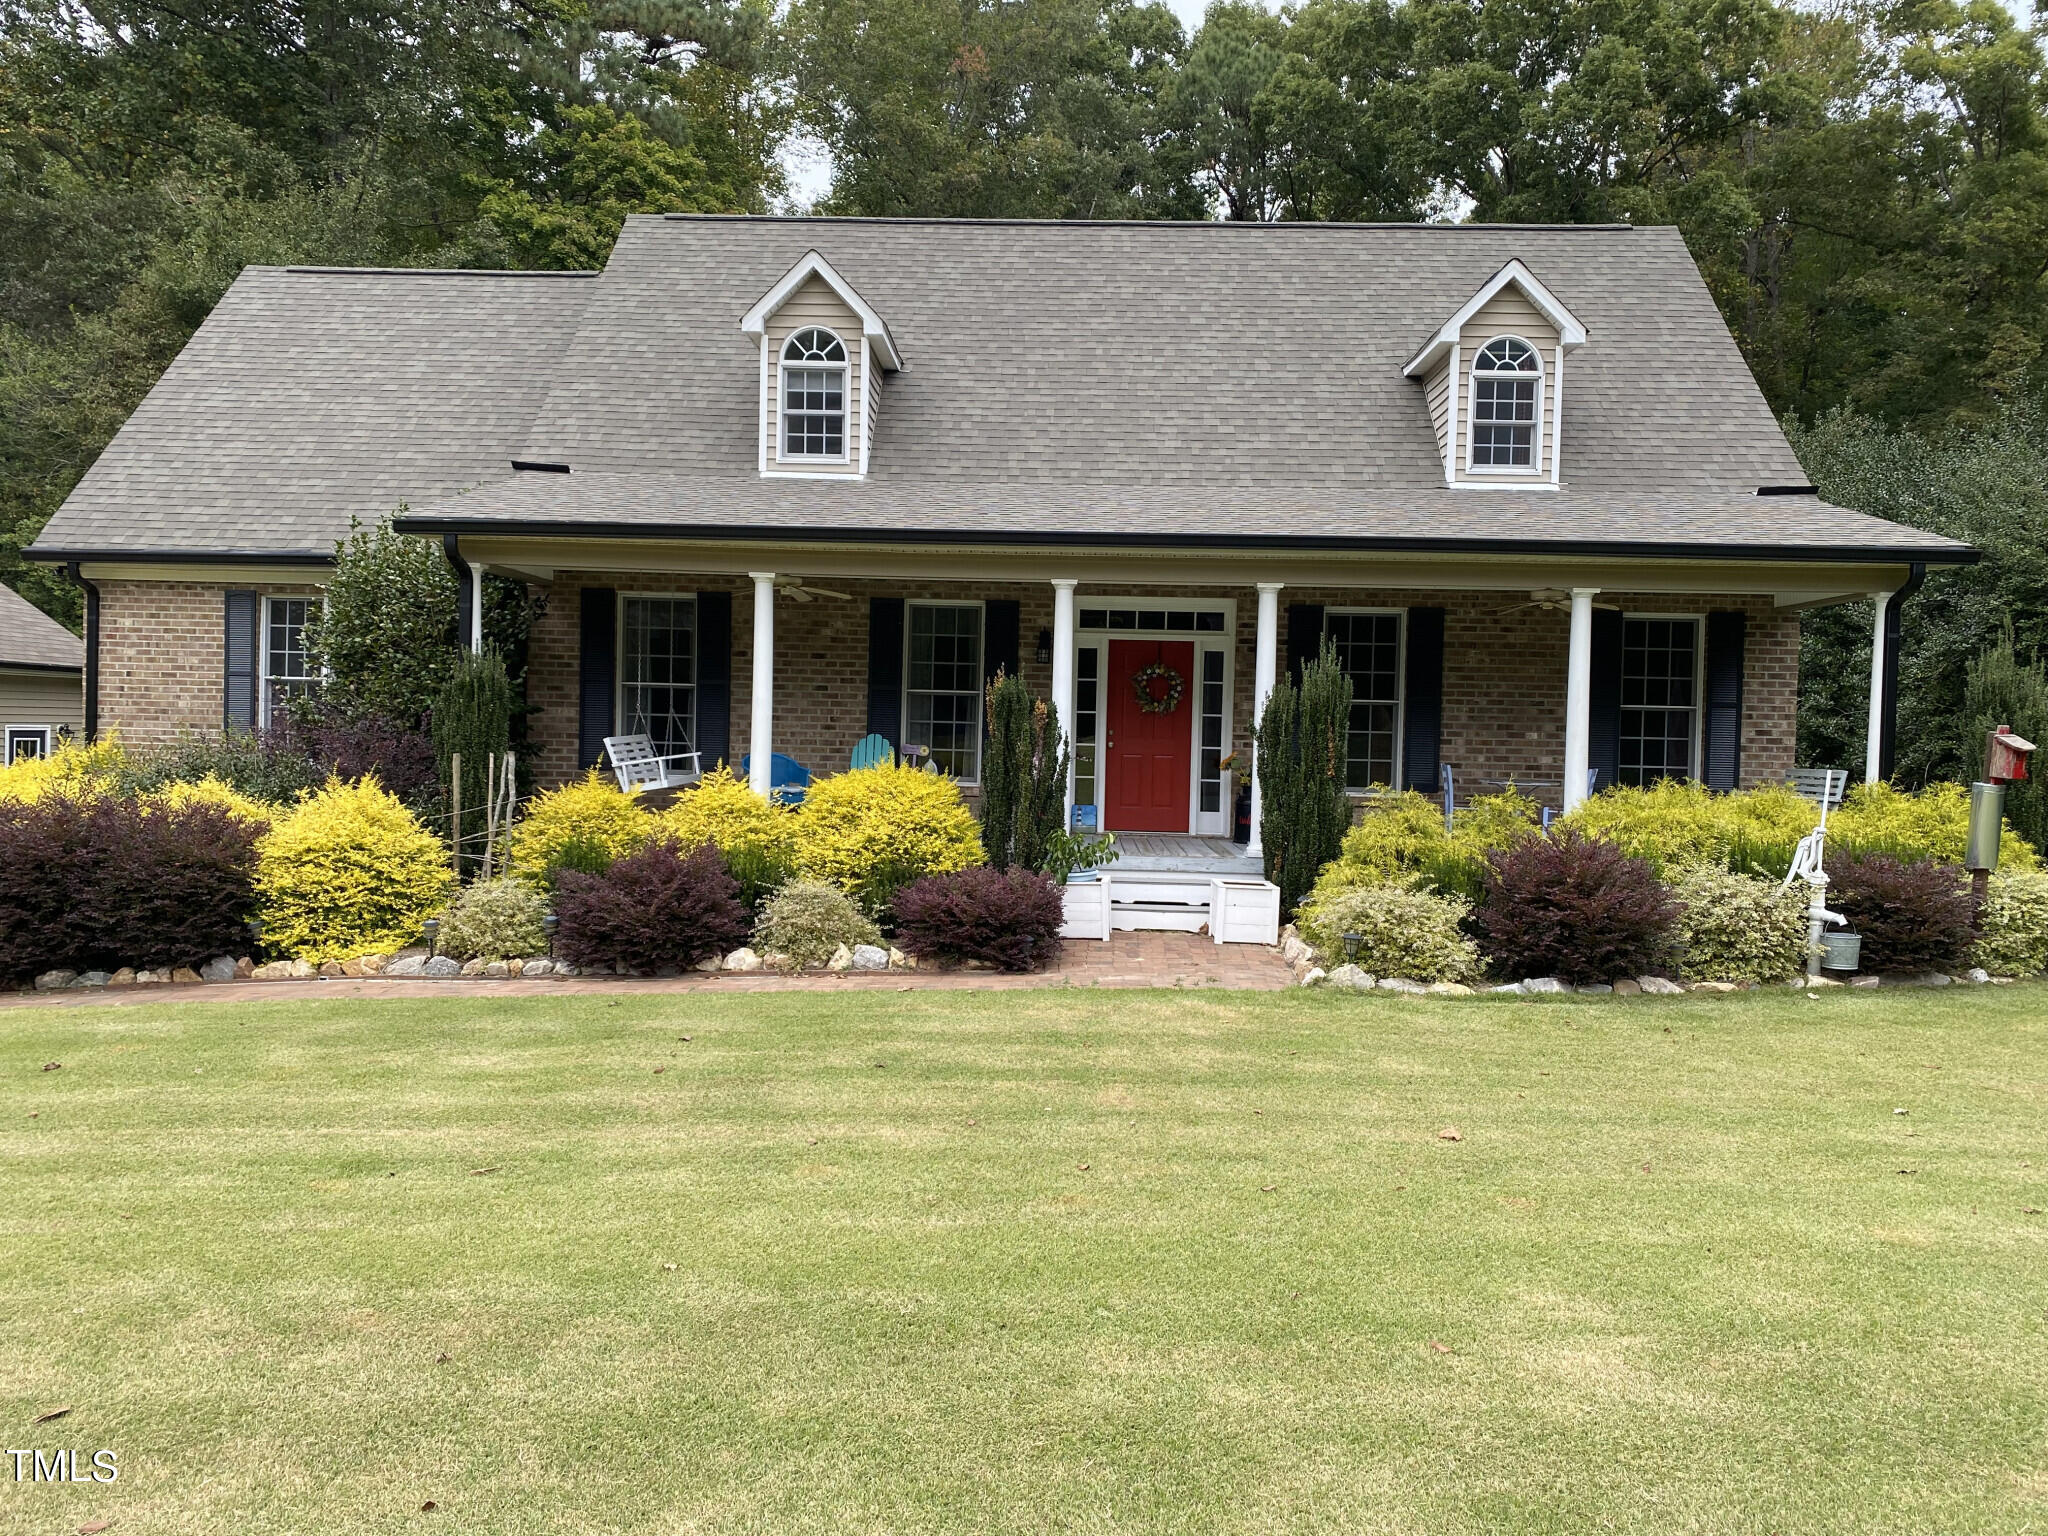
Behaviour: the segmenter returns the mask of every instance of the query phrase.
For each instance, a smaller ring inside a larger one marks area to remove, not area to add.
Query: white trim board
[[[896,372],[904,366],[885,321],[815,248],[811,250],[784,274],[739,322],[742,333],[755,340],[765,340],[767,322],[797,290],[814,275],[822,279],[860,318],[865,331],[872,335],[884,369]]]

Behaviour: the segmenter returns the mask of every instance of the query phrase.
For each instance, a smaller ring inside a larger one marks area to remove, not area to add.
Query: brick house
[[[601,274],[249,268],[29,551],[87,582],[87,721],[138,742],[263,723],[274,696],[304,676],[301,625],[352,517],[440,541],[471,599],[483,572],[529,582],[543,598],[528,674],[539,778],[552,783],[599,759],[603,737],[631,729],[766,773],[769,749],[831,772],[868,733],[923,747],[972,792],[979,773],[981,686],[999,667],[1020,673],[1072,723],[1076,822],[1130,833],[1227,838],[1251,759],[1248,725],[1279,670],[1333,640],[1357,690],[1345,772],[1349,786],[1478,792],[1511,781],[1567,808],[1596,785],[1685,775],[1725,788],[1782,778],[1793,768],[1799,613],[1813,605],[1876,601],[1870,776],[1889,767],[1898,603],[1928,565],[1974,560],[1967,546],[1820,502],[1760,396],[1676,231],[1623,227],[1092,224],[640,216],[630,220]]]

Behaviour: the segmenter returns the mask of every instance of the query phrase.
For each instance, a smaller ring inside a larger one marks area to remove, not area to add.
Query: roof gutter
[[[86,601],[85,614],[83,688],[84,692],[83,724],[85,739],[90,743],[97,740],[99,721],[101,595],[97,585],[83,576],[78,564],[74,562],[67,567],[67,574],[83,588]]]
[[[1975,565],[1982,557],[1975,548],[1959,548],[1758,545],[1724,549],[1691,544],[1617,540],[1478,539],[1389,536],[1291,535],[1284,539],[1244,534],[1042,532],[986,529],[944,530],[736,525],[667,525],[589,521],[413,516],[395,519],[394,530],[406,534],[638,540],[899,545],[910,544],[1049,548],[1209,550],[1446,554],[1768,561],[1839,564]]]
[[[303,551],[245,550],[52,549],[31,546],[22,552],[24,558],[35,562],[76,567],[80,562],[146,564],[274,564],[311,567],[332,566],[335,562],[333,555]]]

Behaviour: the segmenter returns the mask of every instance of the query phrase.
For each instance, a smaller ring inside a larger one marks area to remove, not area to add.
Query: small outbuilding
[[[10,764],[24,757],[48,755],[61,737],[82,730],[84,649],[80,639],[10,588],[0,585],[0,763]]]

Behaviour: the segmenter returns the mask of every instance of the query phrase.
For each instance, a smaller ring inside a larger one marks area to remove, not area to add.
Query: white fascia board
[[[1404,367],[1404,377],[1418,377],[1427,372],[1458,338],[1464,324],[1505,287],[1513,282],[1556,329],[1563,349],[1572,349],[1586,342],[1586,332],[1575,316],[1517,259],[1512,260],[1483,285]]]
[[[815,248],[799,260],[741,319],[740,330],[751,339],[764,340],[767,322],[798,288],[813,276],[820,277],[859,317],[884,368],[894,372],[904,367],[885,321]]]

